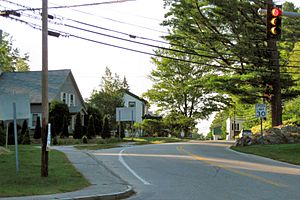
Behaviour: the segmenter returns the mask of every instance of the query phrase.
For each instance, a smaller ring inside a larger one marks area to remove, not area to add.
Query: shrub
[[[29,144],[31,143],[30,138],[28,127],[27,120],[24,120],[23,123],[21,131],[21,138],[22,144]]]
[[[87,144],[88,143],[88,139],[87,136],[84,135],[82,138],[82,143]]]
[[[89,118],[88,122],[87,133],[87,138],[90,139],[91,139],[91,138],[96,136],[96,133],[95,128],[93,115],[92,114]]]
[[[49,114],[49,120],[53,127],[53,130],[52,135],[55,136],[62,134],[62,137],[65,137],[64,133],[62,133],[65,121],[67,121],[67,125],[68,124],[70,119],[70,115],[68,106],[64,103],[59,101],[52,101],[50,105]]]
[[[34,133],[34,139],[40,139],[41,137],[41,127],[40,118],[38,115],[36,122]]]
[[[73,135],[74,140],[75,139],[81,139],[82,137],[82,130],[81,117],[80,113],[77,113],[75,123],[75,127]]]
[[[6,134],[4,129],[1,125],[0,128],[0,146],[4,146],[6,143]]]
[[[110,134],[111,128],[109,122],[109,117],[110,116],[106,115],[103,120],[103,128],[101,136],[103,139],[110,138],[111,136],[111,132]]]
[[[15,145],[14,134],[14,123],[12,122],[10,122],[8,126],[9,126],[8,129],[8,145]],[[18,143],[22,142],[20,140],[20,135],[18,130],[21,128],[18,124],[17,126],[17,131]]]
[[[69,137],[68,124],[69,124],[68,121],[69,121],[67,116],[66,115],[63,119],[63,127],[62,131],[61,138],[66,138],[64,137],[68,138]]]

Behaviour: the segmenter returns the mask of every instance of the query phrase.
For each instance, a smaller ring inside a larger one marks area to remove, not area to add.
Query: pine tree
[[[101,136],[103,139],[110,138],[111,136],[111,132],[110,134],[111,128],[109,122],[109,117],[110,116],[106,115],[103,120],[103,128]]]
[[[41,137],[41,127],[40,118],[38,115],[36,122],[34,134],[33,138],[34,136],[34,139],[40,139]]]
[[[21,140],[22,144],[29,144],[31,143],[30,140],[29,132],[28,127],[27,120],[24,120],[23,123],[21,131]]]
[[[67,116],[64,116],[63,121],[63,128],[61,136],[62,138],[66,137],[67,139],[69,137],[68,124],[68,120]]]
[[[75,139],[81,139],[82,137],[82,130],[81,117],[80,113],[77,113],[75,121],[75,127],[73,135],[74,140]]]
[[[90,139],[91,139],[91,138],[96,136],[95,126],[94,123],[94,119],[93,115],[90,115],[88,123],[87,132],[87,138]]]

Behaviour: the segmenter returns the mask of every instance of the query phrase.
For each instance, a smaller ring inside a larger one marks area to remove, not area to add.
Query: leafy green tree
[[[63,132],[64,120],[67,120],[68,125],[69,124],[70,116],[69,109],[67,105],[62,102],[58,101],[52,101],[50,105],[49,114],[49,120],[52,125],[53,129],[52,137],[60,135],[62,137],[67,137],[67,135],[63,135],[62,132]]]
[[[116,129],[116,108],[118,107],[122,107],[123,105],[123,89],[127,89],[129,87],[127,83],[126,78],[122,81],[119,76],[118,74],[112,74],[111,70],[107,67],[106,67],[105,71],[105,75],[102,77],[99,91],[93,91],[93,92],[88,102],[91,105],[101,111],[103,115],[109,115],[110,117],[110,123],[114,129],[115,127]]]
[[[82,127],[81,118],[81,114],[79,113],[77,113],[75,121],[75,128],[73,134],[73,138],[76,139],[81,139],[83,135],[82,132]]]
[[[101,111],[97,108],[89,103],[86,104],[87,110],[87,115],[85,117],[85,124],[88,124],[89,118],[91,116],[93,116],[94,122],[95,131],[96,135],[100,135],[102,131],[103,117],[103,115]]]
[[[166,19],[162,24],[170,29],[170,33],[166,38],[170,43],[172,48],[179,45],[189,55],[199,55],[193,60],[200,66],[205,67],[205,73],[201,78],[205,88],[211,91],[238,97],[239,102],[254,104],[264,98],[269,101],[272,106],[272,117],[281,118],[281,112],[276,99],[279,95],[278,92],[282,92],[282,98],[285,99],[291,98],[296,96],[298,92],[289,90],[296,82],[291,81],[290,74],[281,75],[282,90],[278,91],[277,83],[274,74],[274,67],[269,62],[270,54],[267,47],[266,36],[266,26],[265,22],[261,16],[257,14],[258,9],[266,6],[264,1],[233,0],[229,1],[201,0],[203,1],[187,0],[165,0],[165,6],[169,8]],[[288,26],[288,31],[296,32],[296,27]],[[294,44],[290,44],[286,47],[292,48]],[[271,98],[266,98],[267,93]]]
[[[109,115],[105,115],[103,119],[103,128],[101,136],[103,139],[106,139],[111,137],[111,128],[110,124]]]
[[[38,115],[36,121],[35,127],[34,134],[33,138],[34,136],[34,139],[40,139],[41,137],[41,123],[40,118]]]
[[[93,115],[90,115],[89,118],[87,130],[87,138],[90,139],[96,136],[96,133],[94,123],[94,119]]]
[[[184,132],[185,136],[183,137],[187,137],[188,135],[188,134],[192,133],[196,124],[196,120],[192,118],[184,116],[184,115],[176,113],[177,112],[171,112],[171,113],[165,116],[163,120],[164,124],[165,124],[166,128],[170,130],[170,134],[171,134],[177,137],[181,137],[181,132]]]
[[[13,40],[11,36],[7,33],[4,33],[0,45],[0,66],[3,72],[4,71],[8,72],[17,71],[29,71],[29,66],[28,64],[29,58],[28,54],[23,55],[20,55],[20,50],[17,48],[13,47]]]
[[[135,122],[134,127],[139,128],[146,132],[147,135],[150,136],[155,136],[155,135],[159,137],[165,136],[165,133],[167,132],[164,131],[165,127],[163,121],[154,119],[144,119],[140,124]]]

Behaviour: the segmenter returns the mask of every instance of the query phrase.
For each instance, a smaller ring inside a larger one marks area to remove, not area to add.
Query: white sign
[[[121,121],[125,121],[129,122],[136,121],[136,108],[134,107],[120,107],[116,108],[116,120],[117,122]]]
[[[13,115],[13,111],[12,106],[14,102],[16,105],[16,115],[17,119],[29,119],[30,113],[30,107],[29,96],[25,94],[15,94],[13,95],[0,95],[0,120],[4,120],[4,121],[8,120],[12,120],[14,118]]]
[[[261,118],[265,118],[267,114],[266,105],[267,104],[256,104],[256,117]]]

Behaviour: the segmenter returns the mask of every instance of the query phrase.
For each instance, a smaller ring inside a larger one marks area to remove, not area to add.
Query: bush
[[[6,143],[6,133],[3,127],[1,125],[0,128],[0,146],[4,146]]]
[[[82,142],[83,144],[87,144],[88,143],[88,139],[87,136],[84,135],[82,138]]]
[[[24,120],[23,123],[21,131],[21,140],[22,144],[29,144],[31,143],[30,138],[28,127],[27,120]]]
[[[81,117],[80,113],[77,113],[75,123],[75,127],[73,135],[74,140],[75,139],[81,139],[83,134],[82,135],[82,130]]]
[[[8,145],[15,145],[14,134],[14,123],[12,122],[10,122],[8,126],[9,126],[8,129]],[[19,131],[21,127],[18,125],[17,126],[17,131],[18,143],[22,142],[20,141],[21,137],[20,136]]]
[[[88,122],[87,133],[87,135],[86,135],[88,139],[92,139],[91,138],[96,136],[96,133],[95,128],[93,115],[90,115]]]
[[[41,137],[41,127],[40,118],[38,115],[36,122],[34,133],[34,139],[40,139]]]
[[[58,143],[57,136],[54,136],[52,140],[52,144],[54,145],[58,145]]]
[[[110,138],[111,136],[111,128],[109,122],[109,117],[110,116],[106,115],[103,120],[103,128],[101,136],[103,139]]]

